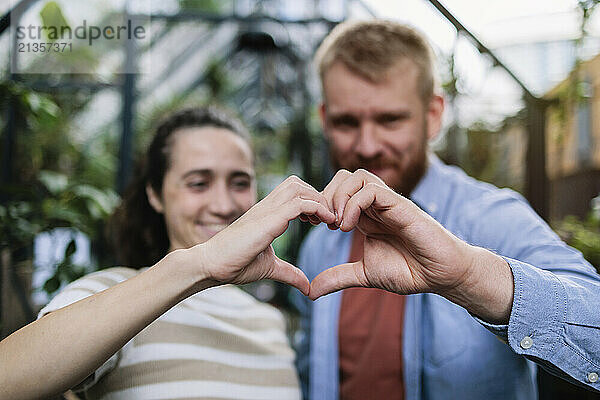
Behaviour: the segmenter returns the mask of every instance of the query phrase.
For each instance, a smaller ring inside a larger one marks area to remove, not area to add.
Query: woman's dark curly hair
[[[250,135],[241,121],[223,110],[212,106],[205,107],[184,109],[171,115],[160,124],[153,139],[148,148],[144,158],[138,163],[133,179],[126,189],[121,203],[110,218],[108,227],[109,241],[112,245],[120,265],[124,265],[139,268],[152,265],[165,256],[169,248],[169,241],[163,214],[157,213],[150,204],[146,192],[146,186],[150,185],[156,194],[161,194],[164,177],[170,166],[173,133],[182,128],[207,126],[227,129],[241,137],[250,143]]]

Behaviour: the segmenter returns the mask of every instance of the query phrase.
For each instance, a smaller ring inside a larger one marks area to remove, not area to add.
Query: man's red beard
[[[381,157],[374,159],[364,159],[359,156],[352,160],[345,159],[346,163],[340,163],[335,151],[331,145],[329,149],[330,157],[332,165],[336,171],[343,168],[353,172],[360,168],[371,171],[386,168],[392,168],[395,172],[395,178],[394,182],[384,182],[398,193],[406,197],[410,195],[424,175],[427,169],[428,164],[427,157],[427,137],[424,133],[424,142],[420,143],[420,147],[407,166],[393,160],[386,160]],[[386,181],[385,177],[380,177]]]

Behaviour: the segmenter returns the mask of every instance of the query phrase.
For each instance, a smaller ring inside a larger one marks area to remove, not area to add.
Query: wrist
[[[495,324],[507,324],[510,316],[514,294],[514,284],[512,272],[509,264],[501,257],[486,249],[474,246],[469,246],[467,260],[468,267],[462,282],[449,291],[441,295],[449,300],[463,307],[473,314],[485,321]]]
[[[170,279],[175,279],[179,284],[180,301],[194,294],[206,289],[217,285],[217,281],[211,280],[206,268],[205,251],[203,244],[199,244],[190,248],[176,250],[169,253],[158,263],[163,268]]]

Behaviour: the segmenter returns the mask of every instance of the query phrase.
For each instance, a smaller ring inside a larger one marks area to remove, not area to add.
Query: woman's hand
[[[290,221],[300,216],[314,223],[324,222],[330,224],[335,223],[335,216],[329,209],[325,197],[311,186],[295,176],[291,176],[278,186],[267,196],[229,226],[206,242],[193,247],[187,250],[192,257],[198,257],[201,261],[204,277],[218,284],[227,283],[242,284],[264,279],[272,279],[289,284],[297,288],[308,296],[310,283],[301,270],[276,256],[271,245],[272,241],[285,232]],[[198,265],[196,261],[191,265]]]
[[[149,269],[108,289],[53,312],[19,330],[0,342],[0,399],[27,399],[52,397],[79,383],[149,324],[182,300],[205,288],[224,283],[240,284],[267,278],[289,283],[308,295],[310,285],[306,277],[299,269],[275,256],[270,243],[287,229],[289,221],[303,214],[314,223],[322,221],[329,224],[335,222],[335,216],[328,208],[324,196],[298,178],[290,177],[232,224],[206,242],[190,248],[173,251]],[[44,383],[32,386],[31,381]]]

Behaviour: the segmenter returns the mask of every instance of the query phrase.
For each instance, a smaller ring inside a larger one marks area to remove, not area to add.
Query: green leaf
[[[85,267],[73,263],[66,259],[57,266],[55,275],[58,277],[59,281],[65,283],[69,283],[74,281],[80,278],[85,275],[86,271]]]
[[[81,230],[85,230],[87,228],[84,223],[85,217],[76,209],[51,198],[43,200],[42,205],[42,210],[45,218],[51,222],[53,227],[61,226],[74,227]]]
[[[69,283],[81,278],[82,277],[86,274],[86,270],[84,266],[74,264],[70,264],[69,272],[67,278]]]
[[[38,178],[44,185],[52,194],[56,195],[66,190],[68,183],[68,179],[66,175],[52,171],[44,170],[39,172]]]
[[[40,105],[40,111],[42,111],[48,115],[54,118],[57,118],[59,114],[60,110],[59,106],[49,98],[45,96],[41,98]]]
[[[57,104],[48,97],[44,95],[30,91],[23,94],[22,99],[25,104],[33,113],[37,118],[46,116],[55,119],[59,116],[60,109]]]
[[[50,295],[57,291],[59,289],[60,285],[60,281],[57,276],[53,276],[44,283],[43,287],[44,291]]]
[[[598,269],[600,266],[600,221],[592,214],[582,221],[573,216],[566,216],[557,228],[559,234],[568,244],[582,252],[583,256]]]
[[[36,93],[32,92],[28,92],[24,94],[23,98],[25,102],[34,113],[38,112],[41,106],[41,96]]]
[[[65,250],[65,257],[64,255],[65,260],[69,258],[75,253],[76,249],[76,243],[74,239],[71,239],[68,244]]]
[[[109,190],[104,191],[92,186],[83,184],[75,187],[73,190],[76,196],[88,199],[93,202],[88,202],[88,208],[91,215],[95,218],[100,218],[110,214],[119,202],[119,198],[113,191]]]
[[[50,1],[44,6],[40,12],[40,16],[42,20],[44,26],[50,28],[54,28],[56,31],[53,33],[60,35],[56,37],[48,34],[52,31],[49,29],[44,31],[47,40],[52,41],[58,40],[60,37],[61,27],[65,27],[70,26],[66,20],[58,3],[54,1]]]

